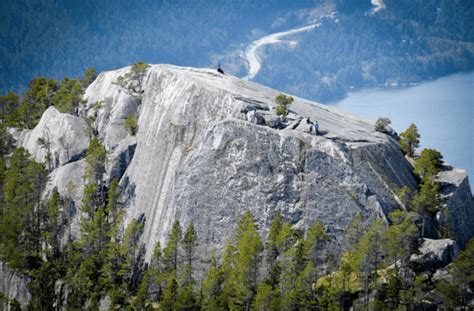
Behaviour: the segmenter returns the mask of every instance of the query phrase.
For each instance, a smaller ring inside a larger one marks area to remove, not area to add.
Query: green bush
[[[288,112],[284,105],[278,104],[276,108],[276,114],[279,116],[285,116],[289,113]]]
[[[286,116],[288,113],[286,106],[290,105],[294,101],[293,97],[289,96],[287,96],[284,94],[279,94],[275,99],[275,103],[277,104],[276,109],[276,114],[280,116]]]
[[[382,133],[387,133],[387,125],[388,127],[391,123],[391,121],[389,118],[383,117],[379,117],[375,123],[375,130]]]
[[[130,135],[135,136],[138,128],[138,123],[137,118],[134,117],[130,115],[126,117],[125,122],[125,128]]]

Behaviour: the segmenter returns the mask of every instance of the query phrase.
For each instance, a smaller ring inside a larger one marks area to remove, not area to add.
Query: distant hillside
[[[93,66],[99,71],[116,68],[141,60],[148,62],[201,66],[210,65],[212,54],[226,49],[233,44],[246,41],[250,29],[266,27],[283,14],[297,10],[314,6],[314,2],[310,0],[297,1],[297,3],[279,0],[267,0],[257,1],[243,0],[238,2],[229,0],[219,1],[200,0],[194,1],[97,1],[93,0],[75,1],[4,0],[0,2],[0,89],[2,94],[9,90],[22,91],[33,77],[44,76],[57,79],[67,76],[75,77],[81,75],[86,67]]]
[[[457,71],[470,70],[474,69],[474,1],[421,1],[398,1],[386,0],[386,8],[374,14],[369,13],[367,4],[349,7],[340,6],[335,19],[327,19],[321,22],[321,26],[313,31],[301,33],[290,39],[299,41],[296,46],[290,48],[286,45],[270,46],[263,50],[264,63],[255,80],[261,83],[282,89],[290,93],[324,102],[344,96],[350,88],[368,86],[391,84],[395,85],[415,83]]]
[[[247,1],[139,1],[132,4],[124,0],[103,2],[90,0],[82,1],[18,1],[8,0],[0,2],[0,94],[10,91],[24,91],[31,78],[42,76],[57,79],[67,76],[77,78],[89,65],[100,71],[116,68],[141,60],[151,63],[169,63],[188,66],[215,66],[221,62],[226,72],[242,77],[247,74],[248,62],[242,55],[248,45],[265,35],[309,25],[318,16],[336,11],[336,18],[323,21],[318,29],[289,36],[297,45],[278,44],[266,46],[258,51],[263,64],[254,81],[304,97],[324,102],[342,97],[350,88],[391,83],[412,83],[457,71],[474,69],[474,2],[437,0],[419,1],[404,0],[400,1],[389,0],[383,1],[386,7],[375,14],[370,14],[371,0],[344,1],[340,0],[307,0],[294,2],[279,0]]]

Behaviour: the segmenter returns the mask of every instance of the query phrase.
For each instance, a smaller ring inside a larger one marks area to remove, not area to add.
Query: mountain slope
[[[43,195],[44,202],[52,196],[61,201],[61,227],[56,232],[54,246],[68,250],[81,235],[79,252],[84,254],[79,270],[91,276],[85,279],[98,284],[95,278],[108,268],[93,269],[88,253],[96,247],[103,252],[103,241],[89,247],[88,242],[96,243],[95,233],[102,233],[109,238],[108,251],[122,245],[121,236],[129,236],[130,229],[137,230],[127,242],[133,244],[130,270],[139,279],[148,271],[142,259],[149,260],[156,244],[171,245],[168,240],[176,219],[186,228],[192,221],[197,235],[197,248],[194,253],[193,266],[196,280],[200,280],[208,267],[207,259],[214,249],[217,256],[221,255],[228,238],[233,235],[242,216],[254,218],[259,234],[265,239],[277,212],[301,237],[310,236],[315,224],[330,238],[317,251],[317,255],[327,258],[317,266],[322,275],[333,272],[329,258],[340,259],[341,252],[349,249],[357,238],[346,230],[353,221],[358,220],[357,230],[362,232],[374,224],[381,229],[392,222],[390,211],[406,208],[397,194],[403,186],[414,190],[419,186],[412,173],[412,167],[401,152],[394,134],[388,135],[375,131],[374,125],[353,115],[298,98],[294,100],[286,117],[276,116],[275,99],[278,91],[211,70],[159,65],[146,67],[139,81],[126,82],[135,66],[102,73],[87,89],[77,115],[60,113],[54,106],[48,108],[35,128],[31,130],[10,129],[18,145],[27,148],[34,159],[48,166],[49,180]],[[440,204],[435,214],[423,215],[417,217],[423,233],[419,255],[403,255],[417,274],[429,270],[432,278],[436,270],[449,264],[474,235],[474,206],[465,171],[444,166],[435,181],[439,187]],[[49,278],[51,267],[47,260],[44,265],[47,275],[38,275],[37,271],[5,269],[3,289],[8,299],[17,299],[21,305],[28,305],[30,297],[23,285],[31,282],[42,288],[43,277]],[[79,287],[74,276],[78,266],[72,261],[73,283],[61,274],[51,277],[54,286],[47,287],[60,299],[70,300],[65,296]],[[125,126],[134,117],[139,125],[132,131]],[[416,238],[420,237],[417,227],[409,220]],[[118,204],[114,199],[117,193],[114,179],[119,181]],[[266,265],[262,262],[261,277],[268,273]],[[125,223],[115,217],[125,211]],[[112,233],[106,230],[110,220],[114,228]],[[32,281],[20,272],[33,273]],[[110,217],[106,222],[100,215]]]
[[[193,220],[199,237],[199,251],[202,255],[214,247],[220,250],[226,241],[221,237],[231,235],[237,218],[249,208],[254,214],[261,232],[266,233],[276,210],[282,212],[284,219],[302,229],[319,219],[343,249],[347,241],[343,231],[356,214],[362,213],[366,224],[377,218],[386,219],[388,213],[402,206],[394,192],[402,186],[416,187],[410,166],[401,153],[395,140],[374,130],[373,124],[352,115],[296,97],[285,122],[276,117],[274,111],[274,99],[278,91],[206,69],[185,68],[166,65],[154,65],[148,71],[144,81],[144,91],[141,99],[130,95],[116,83],[118,77],[126,73],[130,67],[102,73],[85,93],[86,104],[82,112],[82,116],[94,116],[94,126],[107,151],[107,177],[120,179],[122,202],[126,209],[126,224],[134,218],[145,220],[143,239],[149,256],[156,241],[164,242],[175,218],[185,226]],[[67,196],[68,175],[77,190],[81,188],[80,172],[84,170],[84,160],[75,159],[53,171],[49,189],[58,186],[63,195]],[[124,128],[124,120],[129,115],[138,116],[138,133],[131,137]],[[76,207],[80,206],[81,191],[75,191],[74,198]],[[319,134],[311,133],[311,123],[319,122]],[[473,233],[462,224],[463,236]],[[458,208],[465,210],[472,207],[458,204]],[[72,234],[78,236],[77,226],[73,226]],[[470,198],[469,188],[462,191]],[[73,223],[78,224],[77,214]],[[55,131],[65,131],[58,127]]]

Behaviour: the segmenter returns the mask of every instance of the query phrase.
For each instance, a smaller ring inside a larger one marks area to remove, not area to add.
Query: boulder
[[[449,271],[452,265],[452,263],[446,266],[436,270],[431,279],[434,282],[452,282],[453,280],[453,278]]]
[[[246,113],[246,120],[250,122],[259,125],[264,125],[265,123],[265,119],[255,110],[251,110]]]
[[[455,259],[459,252],[458,246],[454,240],[448,239],[430,239],[424,238],[419,249],[419,253],[411,255],[410,262],[416,271],[425,271],[429,270],[433,271],[449,264]]]
[[[303,118],[295,129],[296,130],[300,131],[314,135],[318,135],[319,127],[317,120],[316,122],[311,121],[309,118]]]
[[[284,120],[282,117],[271,114],[264,114],[263,117],[266,125],[270,127],[271,128],[278,129],[282,129],[286,127],[286,123],[285,125]]]

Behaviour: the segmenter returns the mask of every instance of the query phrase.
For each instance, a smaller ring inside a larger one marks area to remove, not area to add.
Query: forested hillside
[[[384,1],[386,8],[370,15],[370,1],[310,0],[293,2],[278,0],[254,1],[152,1],[141,1],[131,4],[126,1],[98,2],[89,0],[84,2],[34,1],[1,1],[0,6],[0,25],[3,31],[0,35],[0,92],[23,91],[32,78],[42,76],[56,79],[79,76],[85,67],[92,66],[100,70],[108,70],[141,60],[151,63],[169,63],[187,66],[215,66],[221,61],[226,72],[240,76],[246,76],[248,65],[242,54],[251,41],[268,34],[310,24],[320,12],[337,11],[337,19],[323,20],[319,28],[287,38],[298,41],[297,46],[273,45],[262,48],[259,52],[263,61],[262,69],[255,78],[257,82],[314,100],[327,101],[341,97],[352,87],[392,84],[408,84],[462,70],[470,70],[474,67],[473,54],[474,4],[470,1],[431,0],[427,1]]]
[[[458,71],[474,69],[474,3],[467,1],[392,1],[386,0],[386,8],[374,14],[368,14],[368,5],[360,4],[349,7],[340,6],[336,19],[324,19],[318,29],[297,35],[298,44],[295,48],[270,46],[265,49],[263,67],[256,78],[258,82],[279,88],[291,93],[321,101],[327,101],[344,96],[347,91],[354,87],[389,85],[408,85]]]
[[[306,0],[295,3],[279,0],[251,1],[136,1],[132,3],[128,1],[59,1],[21,0],[21,1],[0,1],[0,93],[5,93],[10,90],[23,91],[31,79],[40,76],[59,79],[65,76],[78,77],[86,67],[92,66],[100,70],[110,70],[141,60],[151,63],[169,63],[188,66],[210,66],[213,54],[228,49],[231,45],[246,42],[251,29],[268,27],[279,16],[298,9],[312,6],[314,1]]]

